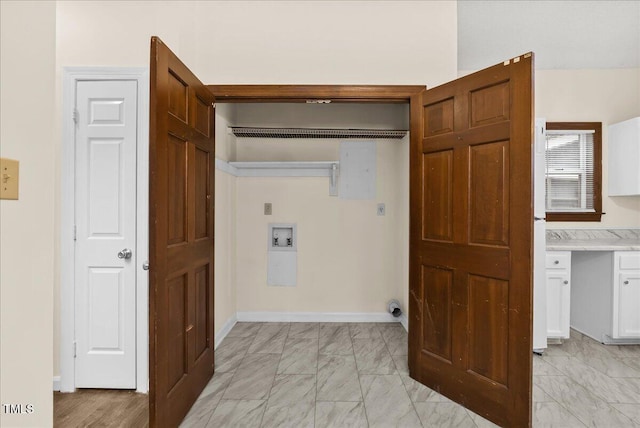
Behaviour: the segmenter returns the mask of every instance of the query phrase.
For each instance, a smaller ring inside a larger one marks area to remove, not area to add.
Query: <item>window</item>
[[[600,221],[602,213],[601,188],[601,132],[602,124],[598,122],[549,122],[545,125],[547,129],[546,142],[546,171],[545,175],[546,191],[546,221]]]

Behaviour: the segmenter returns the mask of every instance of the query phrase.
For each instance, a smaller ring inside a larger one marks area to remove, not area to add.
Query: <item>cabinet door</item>
[[[546,277],[547,283],[547,336],[551,338],[569,338],[570,294],[570,277],[568,272],[564,270],[556,271],[548,268]]]
[[[629,272],[622,272],[618,275],[617,282],[619,300],[618,313],[618,322],[617,337],[624,338],[635,338],[640,337],[640,271],[633,271]]]

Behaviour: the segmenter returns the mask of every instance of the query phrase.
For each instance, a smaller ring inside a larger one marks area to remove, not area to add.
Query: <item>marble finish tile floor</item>
[[[237,323],[216,351],[216,373],[183,422],[181,427],[208,427],[212,428],[239,427],[335,427],[495,427],[495,425],[408,377],[407,354],[407,334],[399,323]],[[640,427],[640,346],[604,346],[572,330],[571,338],[560,345],[551,345],[542,356],[534,356],[533,403],[533,427]]]

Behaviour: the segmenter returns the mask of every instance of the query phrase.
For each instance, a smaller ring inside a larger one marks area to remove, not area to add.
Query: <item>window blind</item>
[[[593,139],[595,130],[547,130],[545,155],[546,159],[546,210],[550,212],[594,212],[594,148]]]

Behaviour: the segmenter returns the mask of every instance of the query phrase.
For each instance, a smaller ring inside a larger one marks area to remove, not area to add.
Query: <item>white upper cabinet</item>
[[[608,159],[609,187],[608,192],[609,196],[619,196],[640,195],[640,116],[632,119],[609,126],[608,139]]]

